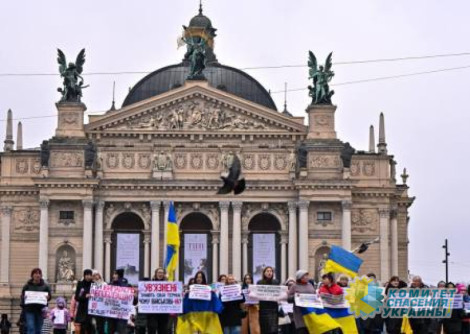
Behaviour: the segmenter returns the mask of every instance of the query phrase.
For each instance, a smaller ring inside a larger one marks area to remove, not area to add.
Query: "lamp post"
[[[445,260],[441,261],[444,263],[445,263],[445,271],[446,283],[450,282],[449,281],[449,275],[448,271],[449,263],[448,258],[450,254],[448,251],[448,241],[449,240],[445,239],[445,243],[442,247],[445,251]]]

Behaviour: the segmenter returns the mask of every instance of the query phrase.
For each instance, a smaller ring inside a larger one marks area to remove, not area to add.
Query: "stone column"
[[[163,226],[163,242],[164,240],[163,249],[163,259],[162,264],[164,265],[166,259],[167,249],[167,230],[168,228],[167,223],[169,211],[170,203],[170,201],[165,201],[163,202],[164,206]]]
[[[286,231],[282,231],[281,234],[281,269],[280,267],[281,282],[285,282],[286,281],[287,261],[287,252],[288,234]],[[296,276],[291,276],[294,277]]]
[[[241,246],[241,214],[242,202],[232,202],[233,216],[232,246],[232,273],[237,280],[242,280],[241,265],[242,261]]]
[[[95,221],[95,243],[94,264],[94,268],[99,271],[102,276],[103,274],[103,260],[104,256],[103,251],[103,214],[105,202],[101,200],[96,202]]]
[[[308,224],[308,213],[309,201],[302,200],[298,202],[299,212],[299,268],[297,269],[309,270],[309,253],[308,244],[309,240],[308,229],[309,231]]]
[[[381,275],[380,279],[383,281],[387,280],[390,276],[389,272],[390,270],[389,244],[389,225],[390,209],[379,209],[380,219],[380,255]]]
[[[297,246],[297,204],[294,202],[288,202],[289,218],[289,227],[288,225],[289,234],[288,238],[289,240],[288,244],[289,266],[288,273],[290,277],[295,277],[295,274],[298,268],[297,265],[297,255],[298,251]]]
[[[228,224],[228,216],[229,202],[225,201],[219,203],[220,209],[220,274],[228,274],[229,253],[228,252],[229,243]]]
[[[150,278],[150,240],[149,233],[150,232],[146,231],[144,233],[144,241],[143,239],[144,247],[144,277],[146,277]]]
[[[49,200],[45,198],[41,198],[39,202],[40,204],[40,218],[39,241],[39,268],[41,268],[43,274],[43,278],[48,279],[48,246],[49,242],[48,233],[49,218],[48,213]]]
[[[160,265],[160,237],[159,233],[160,229],[160,211],[161,201],[150,201],[151,211],[151,268],[151,272],[152,276],[155,271]]]
[[[83,205],[83,252],[82,250],[83,257],[83,261],[82,270],[87,269],[92,269],[92,241],[93,237],[92,226],[93,222],[92,221],[92,215],[93,201],[90,199],[86,199],[82,201]]]
[[[111,237],[111,231],[107,231],[107,232],[104,239],[105,245],[105,272],[104,276],[106,281],[109,282],[111,279],[111,242],[112,244]]]
[[[242,268],[243,266],[243,271],[242,275],[244,275],[248,273],[248,232],[243,232],[242,237],[242,253],[243,261]]]
[[[219,260],[218,255],[219,233],[218,231],[217,231],[211,231],[212,235],[212,281],[216,281],[218,277],[219,272],[218,269],[218,264]]]
[[[351,210],[352,202],[348,200],[343,200],[342,203],[342,247],[347,250],[351,250]]]
[[[391,210],[391,260],[392,270],[391,275],[398,275],[398,260],[399,262],[398,255],[398,228],[397,213],[397,209],[395,208]]]
[[[1,207],[2,219],[2,242],[0,262],[0,283],[9,283],[9,271],[10,249],[10,237],[11,223],[12,207]]]

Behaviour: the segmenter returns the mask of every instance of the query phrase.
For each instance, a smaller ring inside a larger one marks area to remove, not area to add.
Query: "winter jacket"
[[[322,294],[340,295],[344,294],[343,290],[338,284],[334,283],[330,285],[332,286],[328,286],[324,284],[322,284],[319,290],[319,293]]]
[[[278,333],[278,316],[279,318],[278,309],[278,303],[273,301],[259,301],[259,321],[262,333]],[[270,280],[261,280],[256,283],[259,285],[279,285],[279,281],[274,279]]]
[[[394,318],[388,317],[383,321],[385,321],[386,329],[388,334],[400,334],[401,332],[402,322],[403,318]],[[406,282],[402,281],[399,281],[398,285],[398,289],[406,288],[407,286]],[[394,288],[388,284],[385,291],[385,295],[388,295],[389,288]]]
[[[84,323],[90,320],[88,313],[88,305],[89,297],[86,297],[87,294],[90,294],[90,292],[92,281],[81,280],[77,285],[75,295],[75,299],[78,303],[78,305],[74,321],[78,323]]]
[[[56,329],[65,329],[68,327],[68,323],[69,323],[71,319],[70,312],[66,309],[65,308],[61,309],[56,307],[50,313],[50,318],[53,324],[53,328]],[[60,311],[64,311],[64,323],[60,324],[56,324],[55,321],[54,321],[57,315]]]
[[[51,296],[51,291],[49,285],[45,283],[45,282],[42,278],[39,283],[40,284],[35,284],[31,278],[23,287],[21,296],[22,302],[24,306],[25,311],[29,312],[42,313],[42,309],[46,306],[45,305],[37,304],[24,304],[25,292],[28,291],[47,292],[48,296],[47,295],[47,300],[50,300]]]
[[[222,312],[219,316],[220,321],[222,327],[226,327],[241,326],[242,320],[242,314],[243,312],[240,305],[244,303],[244,297],[243,299],[234,301],[226,302],[222,302],[224,308]]]
[[[288,303],[295,303],[295,294],[315,294],[315,290],[312,284],[308,283],[305,284],[301,283],[296,283],[289,288],[288,295]],[[305,328],[306,326],[303,319],[302,308],[298,307],[294,305],[294,320],[296,329]]]

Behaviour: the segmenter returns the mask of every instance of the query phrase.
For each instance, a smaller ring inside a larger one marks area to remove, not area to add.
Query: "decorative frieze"
[[[309,164],[310,168],[337,168],[341,167],[341,162],[339,156],[335,155],[310,155],[309,160]]]
[[[148,169],[151,165],[152,160],[151,158],[151,154],[149,153],[139,153],[137,163],[138,161],[138,166],[142,169]]]
[[[56,151],[52,151],[50,159],[50,166],[54,168],[67,167],[84,167],[84,161],[83,152],[76,152]]]
[[[135,154],[133,153],[125,152],[127,153],[122,153],[122,166],[127,169],[131,169],[134,167],[135,161]]]
[[[361,234],[375,234],[378,230],[378,222],[379,218],[376,210],[372,209],[353,209],[352,212],[351,219],[352,225],[351,229],[354,233]]]
[[[37,208],[27,207],[21,208],[15,208],[13,215],[14,231],[20,233],[35,232],[39,230],[39,211]]]

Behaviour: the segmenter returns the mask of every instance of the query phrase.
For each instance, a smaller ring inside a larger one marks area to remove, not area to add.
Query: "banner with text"
[[[315,294],[296,294],[295,297],[295,305],[298,307],[307,307],[323,309],[323,304],[322,300],[319,295]]]
[[[195,284],[190,286],[189,297],[189,299],[202,300],[210,301],[211,299],[211,294],[212,290],[211,286]]]
[[[221,297],[221,301],[224,302],[243,300],[241,285],[237,284],[234,284],[230,285],[225,285],[221,287],[220,291]]]
[[[182,309],[183,289],[182,282],[148,281],[143,282],[139,282],[139,293],[138,297],[139,301],[139,313],[169,313],[176,314],[182,313]]]
[[[116,269],[124,269],[124,276],[127,278],[128,282],[134,285],[138,284],[139,279],[140,257],[140,235],[136,233],[118,233],[117,236],[116,263]]]
[[[38,304],[46,306],[47,304],[47,300],[48,294],[47,292],[31,291],[25,291],[25,305],[34,304]]]
[[[249,296],[258,300],[263,301],[278,301],[287,300],[287,292],[288,288],[287,286],[267,285],[249,285]]]
[[[130,287],[123,287],[108,285],[100,285],[92,284],[90,292],[91,297],[89,298],[88,311],[89,315],[128,320],[133,310],[134,289]]]
[[[262,273],[265,267],[270,266],[274,269],[274,272],[276,272],[276,258],[275,237],[275,233],[253,233],[253,264],[252,266],[254,283],[258,282],[262,277]]]
[[[192,234],[184,233],[184,282],[187,283],[191,277],[192,279],[198,271],[203,271],[207,278],[208,271],[207,264],[207,234]]]

